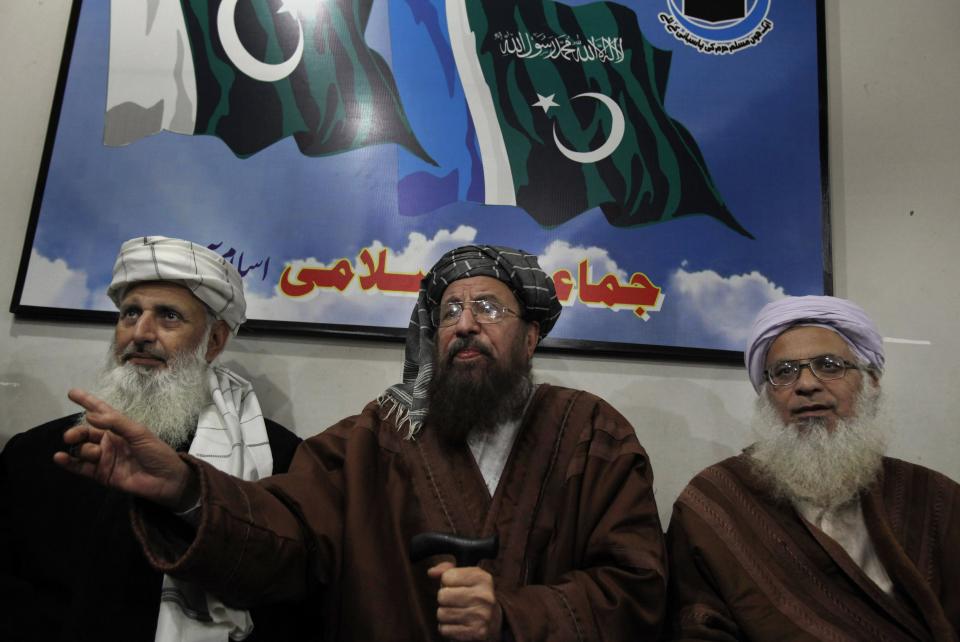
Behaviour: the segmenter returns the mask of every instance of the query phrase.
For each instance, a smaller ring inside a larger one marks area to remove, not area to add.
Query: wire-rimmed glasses
[[[434,310],[434,321],[438,327],[444,327],[456,324],[462,315],[465,307],[469,306],[470,311],[476,321],[482,324],[490,324],[499,323],[508,315],[520,316],[519,314],[496,301],[488,299],[478,299],[461,301],[453,300],[442,303]]]
[[[764,375],[771,384],[778,387],[789,386],[797,381],[803,368],[809,368],[812,374],[821,381],[828,381],[842,378],[848,369],[864,370],[868,369],[846,360],[836,355],[830,354],[823,354],[809,359],[797,360],[785,360],[777,362],[764,371]]]

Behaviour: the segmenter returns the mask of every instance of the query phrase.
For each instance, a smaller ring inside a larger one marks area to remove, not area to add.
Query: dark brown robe
[[[164,571],[199,583],[228,603],[240,606],[307,595],[316,601],[318,634],[329,640],[439,640],[436,617],[438,582],[425,573],[440,557],[412,564],[407,557],[411,536],[424,531],[443,531],[474,538],[499,533],[500,555],[480,565],[493,575],[497,599],[504,611],[505,627],[515,640],[639,640],[656,638],[665,606],[665,566],[663,538],[653,494],[651,467],[631,425],[604,401],[585,392],[540,385],[528,409],[495,494],[492,499],[468,448],[447,449],[427,423],[416,439],[408,442],[377,402],[301,445],[288,473],[257,483],[241,482],[188,458],[201,475],[203,513],[195,540],[180,539],[169,520],[142,507],[133,520],[152,563]]]
[[[800,516],[788,502],[772,500],[751,470],[744,454],[708,468],[692,480],[675,504],[668,535],[671,570],[669,619],[674,640],[868,640],[873,641],[956,640],[960,620],[960,495],[957,484],[936,471],[885,457],[880,480],[860,496],[865,523],[878,556],[894,585],[894,596],[884,594],[835,541]]]
[[[148,564],[129,524],[130,496],[69,472],[53,463],[53,454],[64,448],[63,433],[78,423],[80,416],[71,414],[12,437],[0,454],[0,642],[150,642],[156,634],[163,576]],[[253,610],[254,630],[247,642],[273,642],[298,639],[306,629],[306,619],[294,605],[286,604]],[[265,418],[275,472],[286,471],[301,439],[287,429]]]

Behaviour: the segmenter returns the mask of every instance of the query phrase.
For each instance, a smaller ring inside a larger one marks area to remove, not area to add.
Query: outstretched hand
[[[441,587],[438,592],[438,626],[440,634],[449,639],[487,641],[500,640],[503,614],[502,609],[495,597],[493,578],[488,572],[478,567],[455,567],[451,562],[442,562],[428,570],[428,577],[439,578]]]
[[[86,410],[85,422],[66,431],[63,438],[69,449],[54,454],[54,462],[67,470],[93,479],[104,485],[130,493],[175,510],[183,510],[193,505],[198,497],[197,481],[193,472],[180,458],[175,451],[147,428],[124,415],[88,392],[78,389],[70,389],[68,398]]]

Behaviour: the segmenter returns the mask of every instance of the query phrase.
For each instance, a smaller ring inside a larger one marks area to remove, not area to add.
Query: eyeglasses
[[[439,327],[446,327],[456,324],[463,314],[465,306],[469,305],[471,313],[477,322],[483,324],[493,324],[501,322],[508,313],[519,317],[518,313],[495,301],[484,299],[475,300],[459,301],[452,300],[441,304],[434,310],[434,322]]]
[[[838,380],[844,376],[847,369],[870,370],[831,354],[825,354],[805,360],[786,360],[777,362],[770,368],[764,371],[764,375],[773,386],[781,387],[791,385],[797,381],[803,368],[807,367],[816,378],[822,381]]]

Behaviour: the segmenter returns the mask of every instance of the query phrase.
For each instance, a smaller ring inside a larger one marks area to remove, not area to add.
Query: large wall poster
[[[186,238],[212,247],[232,261],[244,276],[252,328],[402,337],[416,295],[418,278],[447,249],[470,242],[518,246],[535,253],[554,278],[565,310],[546,347],[736,360],[753,314],[766,302],[786,294],[821,294],[831,290],[827,206],[822,1],[626,0],[618,2],[511,0],[119,0],[76,4],[12,311],[22,315],[95,318],[114,308],[104,295],[116,250],[129,237],[158,234]]]

